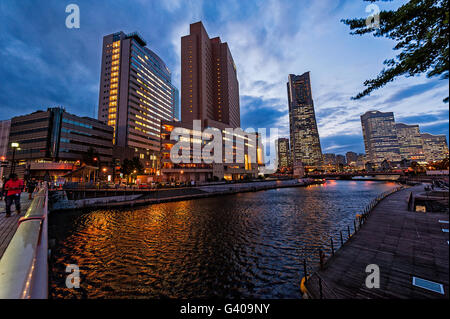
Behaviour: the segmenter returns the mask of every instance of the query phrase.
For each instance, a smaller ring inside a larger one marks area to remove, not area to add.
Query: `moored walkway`
[[[449,229],[449,215],[444,213],[424,213],[407,211],[407,205],[410,192],[416,193],[423,192],[423,186],[416,186],[393,194],[384,199],[374,208],[365,224],[325,265],[323,270],[319,270],[311,276],[306,285],[310,297],[320,298],[319,277],[322,285],[322,295],[323,299],[376,298],[399,298],[403,299],[416,298],[449,298],[449,234],[442,229]],[[367,278],[366,267],[372,264],[379,265],[380,275],[380,288],[367,288],[365,283]],[[443,285],[444,295],[413,285],[413,277],[429,280]]]
[[[5,213],[5,200],[0,201],[0,260],[4,253],[16,231],[18,226],[18,221],[20,217],[24,216],[31,202],[28,198],[28,193],[22,193],[21,198],[21,214],[20,216],[15,213],[15,208],[14,203],[11,207],[11,217],[6,218]]]

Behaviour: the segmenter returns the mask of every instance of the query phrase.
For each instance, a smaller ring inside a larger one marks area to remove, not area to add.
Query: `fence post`
[[[354,226],[354,232],[355,234],[357,230],[356,227],[356,222],[354,218],[353,222]]]
[[[323,299],[322,283],[322,280],[319,276],[319,287],[320,295],[320,299]]]
[[[305,283],[306,283],[308,279],[306,278],[308,278],[307,274],[307,270],[306,259],[304,259],[303,262],[304,271]]]
[[[350,232],[350,226],[347,226],[348,234],[348,239],[349,239],[351,235]]]
[[[330,237],[331,243],[331,248],[333,257],[334,255],[334,250],[333,239],[334,238]]]
[[[340,235],[341,245],[342,247],[344,243],[343,242],[343,238],[342,231],[340,231]]]
[[[324,255],[321,249],[319,251],[320,269],[320,270],[324,270],[323,269]]]

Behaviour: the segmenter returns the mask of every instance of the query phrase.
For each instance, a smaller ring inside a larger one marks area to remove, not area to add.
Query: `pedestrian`
[[[7,178],[3,178],[1,179],[0,180],[0,200],[3,200],[4,196],[4,191],[5,193],[4,187],[7,180],[5,179]]]
[[[32,195],[36,187],[36,182],[33,178],[32,180],[28,180],[27,183],[27,189],[29,196],[29,200],[33,199],[32,198]]]
[[[6,197],[5,202],[6,200],[6,217],[10,217],[11,215],[11,205],[14,203],[17,215],[20,215],[21,211],[20,200],[20,195],[23,189],[24,185],[22,180],[18,178],[16,174],[15,175],[14,173],[10,175],[10,179],[7,181],[5,185]]]

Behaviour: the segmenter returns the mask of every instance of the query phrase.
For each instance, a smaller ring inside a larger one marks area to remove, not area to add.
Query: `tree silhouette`
[[[427,77],[439,76],[443,79],[449,79],[449,13],[448,8],[450,0],[412,0],[393,11],[380,11],[379,16],[379,28],[366,25],[366,18],[340,20],[352,30],[351,35],[360,35],[371,33],[376,37],[384,37],[395,40],[397,44],[393,49],[402,51],[393,59],[388,59],[383,62],[386,66],[375,79],[366,80],[363,85],[368,88],[351,99],[359,99],[382,87],[400,75],[414,76],[426,73]],[[370,2],[376,2],[379,0],[363,0]],[[443,101],[448,103],[448,95]]]

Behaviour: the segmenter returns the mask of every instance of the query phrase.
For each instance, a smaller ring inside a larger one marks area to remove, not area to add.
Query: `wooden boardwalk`
[[[4,253],[16,231],[18,226],[18,221],[20,217],[24,216],[31,202],[28,198],[28,193],[22,193],[21,198],[21,214],[20,216],[15,213],[15,207],[13,203],[11,210],[11,217],[7,218],[5,216],[5,200],[0,201],[0,260]]]
[[[327,299],[347,299],[398,298],[402,299],[449,298],[449,234],[441,230],[449,228],[449,224],[438,223],[440,220],[449,221],[449,215],[445,213],[423,213],[407,211],[407,203],[410,192],[423,192],[423,186],[416,186],[393,194],[381,201],[373,210],[367,221],[355,235],[325,263],[324,269],[314,273],[308,281],[306,287],[311,297],[320,299],[319,276],[322,280],[322,298]],[[367,289],[365,282],[368,275],[365,268],[371,264],[379,265],[380,272],[380,288]],[[443,284],[445,295],[411,285],[413,276]]]

